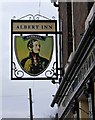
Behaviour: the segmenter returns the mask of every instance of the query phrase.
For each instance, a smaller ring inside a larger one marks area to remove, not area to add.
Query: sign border
[[[50,79],[54,80],[52,79],[58,79],[58,49],[57,38],[57,34],[60,34],[60,32],[57,32],[57,20],[11,20],[11,80],[52,80]],[[25,34],[36,34],[34,33],[39,34],[47,34],[45,35],[50,34],[54,34],[55,35],[55,39],[56,53],[56,76],[48,77],[36,77],[34,78],[30,76],[29,78],[27,77],[23,77],[25,78],[21,77],[13,78],[13,70],[12,65],[13,67],[12,63],[13,65],[13,40],[12,42],[13,38],[13,34],[22,34],[20,35]],[[46,32],[47,31],[43,32],[38,32],[40,31],[31,32],[33,31],[29,32],[13,32],[13,23],[16,22],[21,22],[22,23],[27,22],[31,22],[44,23],[42,22],[50,23],[54,23],[55,25],[55,32],[50,32],[52,31],[48,32],[50,31]]]

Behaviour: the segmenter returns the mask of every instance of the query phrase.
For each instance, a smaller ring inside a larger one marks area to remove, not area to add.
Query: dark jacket
[[[25,71],[31,74],[32,75],[37,75],[41,73],[42,73],[42,70],[43,72],[48,65],[49,61],[50,60],[46,60],[48,59],[42,57],[37,54],[31,53],[30,51],[29,56],[29,57],[24,58],[21,62],[21,64]],[[33,59],[34,55],[36,55],[36,60]],[[35,63],[35,61],[36,61],[36,62]]]

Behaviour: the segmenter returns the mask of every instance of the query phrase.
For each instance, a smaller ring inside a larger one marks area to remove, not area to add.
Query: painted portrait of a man
[[[45,58],[40,56],[39,54],[40,52],[41,46],[39,41],[35,39],[33,39],[29,41],[27,45],[27,47],[29,51],[29,56],[23,59],[21,62],[22,67],[28,72],[34,74],[38,74],[40,72],[48,65],[49,61],[49,60]]]
[[[32,76],[36,76],[44,72],[45,70],[48,66],[50,62],[52,54],[53,48],[53,44],[52,37],[47,37],[46,40],[41,40],[34,38],[32,38],[28,40],[23,40],[19,37],[16,37],[16,53],[18,61],[22,69],[27,73]]]

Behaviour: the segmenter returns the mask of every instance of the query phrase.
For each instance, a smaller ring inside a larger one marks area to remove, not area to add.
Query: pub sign
[[[57,73],[57,34],[56,36],[57,28],[57,21],[55,20],[11,20],[11,79],[14,80],[47,80],[51,78],[52,77],[56,78],[57,77],[52,74]]]

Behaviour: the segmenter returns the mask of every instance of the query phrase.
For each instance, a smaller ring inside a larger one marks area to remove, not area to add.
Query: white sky
[[[39,9],[40,10],[40,14],[50,18],[54,15],[57,20],[57,9],[51,4],[50,0],[32,0],[32,3],[31,0],[1,0],[0,3],[0,30],[1,28],[0,37],[0,56],[0,81],[0,118],[5,117],[11,118],[11,117],[15,118],[16,117],[21,117],[25,118],[29,117],[29,106],[28,93],[28,89],[31,88],[33,96],[33,109],[34,117],[49,117],[49,116],[54,114],[56,110],[56,107],[55,110],[50,107],[53,97],[52,96],[56,91],[57,90],[57,86],[52,84],[51,81],[11,81],[10,76],[11,71],[10,70],[10,58],[11,44],[11,40],[10,36],[11,36],[10,32],[11,30],[10,26],[10,22],[14,15],[17,18],[19,18],[23,16],[28,14],[32,14],[34,15],[38,13],[39,13]],[[39,1],[40,3],[40,8],[39,5]],[[2,99],[2,104],[1,102]]]

